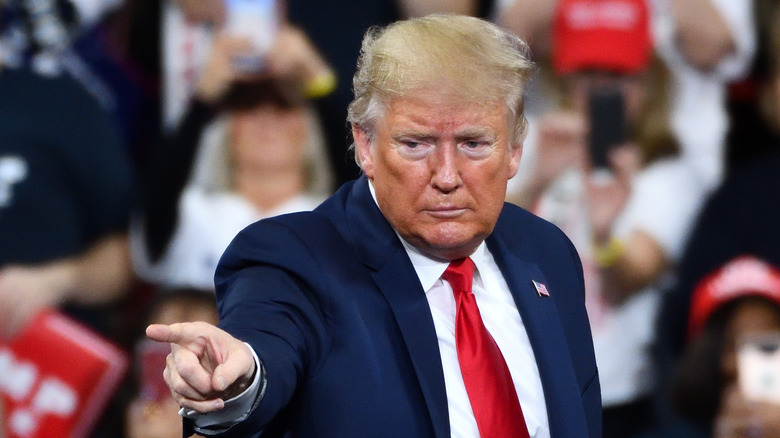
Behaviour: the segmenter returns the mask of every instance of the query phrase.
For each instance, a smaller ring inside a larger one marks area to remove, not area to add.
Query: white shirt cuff
[[[195,431],[200,434],[207,435],[213,435],[224,431],[246,419],[259,403],[265,394],[266,382],[265,370],[254,350],[249,344],[245,343],[252,353],[257,371],[253,380],[249,387],[237,396],[225,401],[223,409],[209,413],[200,413],[194,410],[183,408],[179,409],[179,415],[193,421]]]

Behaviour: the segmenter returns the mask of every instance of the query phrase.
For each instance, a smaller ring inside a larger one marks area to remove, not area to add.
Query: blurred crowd
[[[429,13],[455,13],[479,16],[511,29],[529,43],[537,71],[524,102],[529,126],[519,173],[509,184],[507,199],[556,224],[570,237],[582,259],[588,309],[602,385],[605,437],[780,437],[780,230],[780,62],[780,3],[776,0],[221,0],[0,0],[0,347],[29,329],[39,312],[54,308],[126,351],[131,365],[86,437],[173,438],[182,435],[177,405],[165,390],[161,375],[166,352],[142,339],[146,324],[218,320],[213,294],[213,273],[220,256],[240,229],[261,218],[313,208],[359,171],[348,153],[347,107],[362,36],[370,27]],[[0,381],[0,437],[26,436],[3,405],[14,393]],[[774,360],[775,384],[767,383],[761,360]]]

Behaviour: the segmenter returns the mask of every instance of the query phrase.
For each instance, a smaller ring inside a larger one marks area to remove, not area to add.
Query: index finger
[[[181,344],[185,344],[195,342],[198,338],[200,332],[195,329],[192,325],[192,323],[176,323],[171,325],[159,324],[152,324],[147,327],[146,332],[147,337],[155,341],[168,343]]]
[[[173,339],[173,331],[170,326],[162,324],[152,324],[147,327],[146,331],[146,335],[149,339],[160,342],[175,342]]]
[[[177,344],[182,346],[197,345],[203,346],[208,342],[222,340],[226,334],[222,330],[211,324],[203,322],[186,322],[184,323],[175,323],[170,325],[158,324],[152,324],[146,328],[147,337],[155,341]]]

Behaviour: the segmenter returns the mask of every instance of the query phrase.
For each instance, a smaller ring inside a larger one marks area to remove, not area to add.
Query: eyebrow
[[[413,138],[422,139],[428,139],[435,138],[436,136],[428,132],[422,130],[410,129],[400,130],[392,135],[393,138],[409,137]]]
[[[493,139],[497,138],[497,135],[493,129],[489,127],[479,127],[475,128],[468,128],[455,134],[456,140],[463,140],[481,138],[488,138]]]

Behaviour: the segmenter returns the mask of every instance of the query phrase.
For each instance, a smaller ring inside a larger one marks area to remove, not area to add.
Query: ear
[[[522,141],[515,145],[509,145],[510,149],[509,154],[510,163],[509,163],[507,179],[508,180],[514,177],[518,171],[523,149],[523,145]]]
[[[356,150],[358,161],[363,172],[369,179],[373,179],[374,175],[374,166],[371,141],[368,134],[365,129],[353,123],[352,126],[352,133]]]

